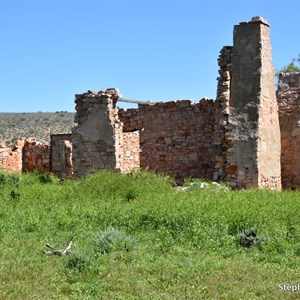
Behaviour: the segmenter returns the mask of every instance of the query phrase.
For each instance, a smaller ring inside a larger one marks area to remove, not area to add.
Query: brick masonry
[[[0,142],[0,165],[2,169],[6,171],[11,173],[20,172],[22,171],[22,163],[23,165],[22,158],[22,150],[24,146],[25,142],[25,139],[20,139],[14,147],[13,148],[5,146],[4,142]]]
[[[46,144],[39,143],[34,137],[27,139],[23,138],[18,141],[15,147],[11,148],[6,146],[2,143],[0,143],[0,164],[4,170],[12,173],[17,172],[31,172],[29,171],[50,172],[50,145]]]

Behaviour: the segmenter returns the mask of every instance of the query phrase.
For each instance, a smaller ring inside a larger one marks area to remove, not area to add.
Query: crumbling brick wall
[[[23,164],[22,171],[29,172],[35,171],[44,172],[50,172],[50,146],[47,144],[43,144],[37,141],[36,138],[32,137],[25,140],[24,146],[22,150],[22,160]]]
[[[274,69],[272,64],[269,26],[266,21],[259,17],[255,17],[249,22],[242,22],[234,28],[234,45],[224,47],[221,51],[219,59],[219,75],[216,101],[203,99],[198,103],[193,103],[189,100],[172,101],[153,104],[139,104],[139,109],[121,110],[114,106],[118,98],[116,90],[110,89],[95,93],[91,92],[76,96],[78,119],[78,126],[73,133],[74,173],[84,172],[88,169],[111,169],[128,170],[134,165],[172,175],[179,181],[187,177],[202,177],[215,180],[224,180],[234,187],[241,188],[258,187],[274,189],[281,189],[280,162],[280,136],[277,104],[274,88]],[[132,158],[125,164],[125,156]]]
[[[229,122],[229,115],[230,111],[229,107],[230,95],[231,69],[232,46],[225,46],[221,49],[218,61],[219,69],[219,73],[217,91],[217,98],[216,98],[219,103],[219,105],[216,112],[214,130],[214,144],[218,146],[219,150],[216,156],[216,161],[215,170],[213,176],[213,180],[225,180],[226,176],[228,173],[227,165],[228,157],[228,150],[230,146],[230,142],[229,138],[231,130]]]
[[[199,103],[193,103],[189,100],[173,101],[161,103],[154,105],[139,105],[139,112],[142,116],[143,128],[140,132],[140,144],[141,150],[140,159],[141,167],[172,175],[179,181],[187,177],[204,177],[212,179],[215,170],[216,156],[218,153],[218,148],[214,143],[213,137],[216,113],[219,103],[215,101],[206,99],[202,99]]]
[[[178,181],[182,181],[185,177],[202,177],[212,179],[221,179],[222,175],[222,167],[220,160],[224,150],[222,143],[225,132],[222,127],[224,115],[222,113],[225,107],[220,100],[215,101],[206,99],[202,99],[199,103],[193,103],[189,100],[182,100],[166,102],[160,102],[153,105],[146,104],[142,105],[140,104],[138,109],[122,110],[119,111],[120,119],[124,123],[123,129],[128,131],[139,130],[140,134],[140,164],[141,168],[145,168],[174,176]]]
[[[297,73],[280,73],[277,94],[277,98],[279,109],[279,116],[281,135],[281,168],[282,184],[284,187],[295,188],[300,188],[300,112],[300,72]]]
[[[138,133],[123,131],[123,124],[119,117],[119,111],[116,106],[116,102],[119,96],[118,89],[111,88],[103,91],[95,92],[88,91],[87,93],[76,95],[76,107],[77,113],[75,121],[79,124],[73,130],[72,134],[73,154],[73,169],[75,177],[82,176],[90,172],[102,169],[107,169],[118,170],[122,172],[129,171],[134,168],[139,167],[139,137]]]
[[[140,167],[140,135],[139,131],[135,131],[131,132],[123,132],[122,135],[123,141],[122,139],[122,144],[120,145],[121,149],[121,155],[119,165],[120,170],[123,172],[129,172],[135,169],[139,169]]]
[[[107,91],[97,93],[88,91],[87,93],[75,95],[76,110],[77,112],[75,120],[78,124],[72,131],[73,151],[73,166],[74,176],[79,177],[91,172],[101,169],[113,169],[117,168],[116,149],[116,145],[119,141],[118,133],[119,133],[117,116],[116,112],[114,95]]]
[[[4,171],[11,172],[28,172],[33,171],[46,172],[50,172],[50,148],[48,144],[44,144],[37,142],[35,137],[26,139],[26,138],[19,139],[17,143],[13,148],[5,147],[4,143],[0,143],[0,165]]]
[[[6,147],[5,143],[1,141],[0,142],[0,166],[4,171],[12,173],[18,173],[22,171],[22,150],[24,146],[25,140],[26,139],[19,139],[15,147],[11,148],[12,147]]]

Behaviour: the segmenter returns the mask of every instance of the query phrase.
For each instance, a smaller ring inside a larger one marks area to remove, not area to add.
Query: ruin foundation
[[[137,169],[148,169],[173,176],[179,183],[188,177],[224,181],[235,188],[265,188],[273,190],[280,190],[281,186],[295,188],[300,187],[300,161],[298,157],[300,140],[300,73],[280,74],[277,95],[275,95],[274,70],[272,61],[269,25],[262,17],[255,17],[249,22],[243,22],[234,27],[234,46],[226,46],[221,49],[218,61],[219,73],[216,100],[203,98],[197,103],[187,100],[152,103],[139,103],[137,109],[119,109],[116,101],[122,101],[119,91],[113,88],[97,92],[89,91],[75,96],[76,112],[75,122],[79,125],[74,127],[71,134],[53,135],[49,146],[42,146],[31,140],[21,140],[14,149],[9,149],[0,144],[0,163],[6,171],[30,171],[34,169],[44,172],[50,171],[62,178],[77,178],[98,170],[107,169],[127,172]]]

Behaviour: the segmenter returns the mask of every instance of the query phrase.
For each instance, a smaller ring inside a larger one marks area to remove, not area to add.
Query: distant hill
[[[24,137],[36,137],[39,142],[48,143],[50,140],[50,134],[70,133],[72,127],[76,125],[74,121],[75,112],[70,112],[60,111],[51,113],[49,112],[23,113],[0,113],[0,140],[4,141],[7,146],[13,146],[19,138]]]

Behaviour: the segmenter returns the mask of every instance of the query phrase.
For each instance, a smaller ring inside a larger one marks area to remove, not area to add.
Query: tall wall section
[[[300,188],[300,73],[279,73],[279,81],[277,93],[277,97],[279,109],[279,116],[281,135],[281,169],[282,183],[284,187],[293,188]]]
[[[78,124],[72,131],[73,151],[73,171],[75,177],[79,177],[89,172],[92,172],[101,169],[113,169],[117,168],[116,149],[116,143],[119,139],[118,135],[119,133],[118,122],[116,122],[115,101],[113,98],[114,94],[109,92],[99,93],[88,91],[87,93],[75,95],[76,110],[77,112],[75,120]]]
[[[227,168],[228,166],[227,162],[228,150],[230,143],[229,138],[231,130],[229,123],[229,117],[230,111],[229,106],[230,96],[231,72],[232,46],[224,46],[221,50],[218,60],[219,70],[218,84],[217,91],[217,96],[216,100],[218,101],[220,105],[216,115],[216,120],[214,130],[215,144],[219,145],[220,149],[219,153],[216,157],[215,171],[213,176],[213,180],[225,180],[227,173],[231,170]]]
[[[118,89],[111,88],[103,91],[95,92],[89,91],[83,94],[78,94],[75,101],[77,114],[75,121],[79,124],[72,130],[72,146],[73,172],[75,177],[79,177],[85,175],[90,172],[103,169],[117,170],[123,172],[129,171],[139,166],[139,137],[138,133],[128,132],[123,132],[123,124],[119,118],[118,108],[116,106],[116,102],[119,96]]]
[[[244,22],[234,27],[234,43],[232,55],[231,76],[229,125],[232,129],[228,139],[229,145],[227,157],[227,174],[226,179],[233,186],[240,188],[260,187],[262,188],[277,189],[281,189],[280,154],[280,134],[277,103],[275,95],[274,80],[274,72],[271,55],[271,49],[269,29],[268,23],[260,17],[255,17],[249,22]]]

